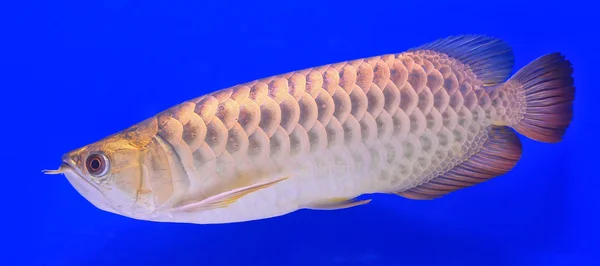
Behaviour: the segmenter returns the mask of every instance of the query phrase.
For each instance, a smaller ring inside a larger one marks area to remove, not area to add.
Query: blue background
[[[598,85],[597,8],[578,1],[259,1],[55,1],[4,1],[0,9],[0,29],[1,145],[1,233],[0,265],[324,265],[600,265],[598,204],[600,143],[597,136],[599,127]],[[376,196],[370,205],[338,211],[299,211],[282,217],[245,223],[216,225],[164,224],[138,221],[102,212],[84,200],[62,176],[45,176],[40,170],[58,167],[62,153],[102,138],[180,102],[214,90],[279,73],[351,59],[401,51],[448,35],[464,33],[486,34],[501,38],[512,44],[516,57],[515,70],[544,54],[560,50],[574,63],[576,88],[575,119],[562,144],[549,145],[522,138],[524,153],[519,165],[512,172],[482,184],[433,201],[414,201],[391,195]]]

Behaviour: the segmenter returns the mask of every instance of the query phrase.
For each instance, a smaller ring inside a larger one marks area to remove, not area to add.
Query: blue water
[[[600,178],[598,174],[599,144],[598,67],[596,8],[576,1],[322,1],[140,1],[121,0],[83,1],[5,1],[0,9],[1,73],[1,184],[2,242],[0,265],[68,266],[73,265],[278,265],[376,265],[600,265],[599,194]],[[83,199],[62,176],[45,176],[40,170],[58,167],[62,153],[102,138],[180,102],[214,90],[279,73],[356,58],[396,52],[449,35],[466,33],[486,34],[501,38],[512,44],[516,58],[515,70],[543,54],[560,51],[574,64],[576,88],[575,119],[563,142],[551,145],[522,138],[524,153],[519,165],[508,174],[433,201],[414,201],[395,196],[377,196],[367,206],[337,211],[299,211],[282,217],[239,224],[213,225],[168,224],[137,221],[100,211]]]

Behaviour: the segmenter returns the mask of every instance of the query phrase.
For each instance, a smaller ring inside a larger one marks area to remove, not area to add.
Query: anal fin
[[[522,151],[521,143],[517,135],[512,129],[502,126],[491,126],[488,138],[478,152],[465,161],[459,164],[447,172],[434,178],[427,182],[402,192],[395,194],[408,198],[418,200],[428,200],[438,198],[457,190],[478,184],[508,172],[515,166],[521,157]]]

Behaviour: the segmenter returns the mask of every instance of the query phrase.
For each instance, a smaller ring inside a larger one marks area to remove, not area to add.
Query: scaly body
[[[82,155],[99,147],[109,153],[119,150],[136,150],[121,156],[127,160],[119,167],[114,156],[107,156],[111,169],[130,169],[113,173],[124,180],[98,181],[97,191],[118,189],[118,197],[102,192],[97,196],[109,198],[109,203],[103,209],[139,219],[169,222],[210,223],[239,222],[283,215],[302,208],[331,209],[350,207],[367,203],[350,200],[360,195],[374,193],[393,193],[415,199],[434,198],[508,172],[517,162],[521,154],[520,143],[509,127],[540,141],[556,142],[570,121],[570,112],[558,118],[555,110],[546,108],[552,128],[541,127],[527,116],[528,112],[538,114],[527,101],[536,94],[528,94],[522,77],[502,83],[509,75],[512,65],[512,50],[502,42],[481,36],[461,36],[444,39],[404,52],[321,66],[262,79],[213,92],[172,107],[124,131],[70,153],[64,158],[75,158],[70,164],[75,168]],[[564,85],[559,90],[562,100],[548,103],[560,106],[560,111],[569,111],[573,93],[568,73],[562,71]],[[73,183],[79,183],[86,170],[80,170],[79,175],[67,175]],[[261,184],[265,185],[235,196],[231,192]],[[224,200],[210,200],[224,194]]]

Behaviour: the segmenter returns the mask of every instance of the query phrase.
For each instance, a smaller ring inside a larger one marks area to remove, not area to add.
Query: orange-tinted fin
[[[284,177],[279,179],[272,181],[261,183],[239,188],[228,191],[212,196],[200,201],[189,203],[184,204],[174,208],[173,212],[192,212],[209,210],[219,208],[223,208],[235,202],[244,196],[248,194],[271,186],[288,178],[289,177]]]
[[[551,143],[559,142],[562,138],[571,122],[573,115],[573,104],[575,91],[574,84],[574,80],[572,76],[573,70],[571,64],[564,56],[559,53],[553,53],[538,58],[521,69],[510,78],[506,86],[515,86],[516,83],[524,91],[526,108],[522,119],[512,127],[518,132],[531,139],[542,142]]]
[[[508,78],[512,71],[514,63],[514,55],[511,46],[507,43],[497,38],[481,35],[460,35],[456,36],[451,36],[418,46],[407,51],[426,50],[430,50],[445,54],[460,61],[464,64],[468,65],[477,76],[477,78],[483,81],[485,85],[490,86],[503,82]]]
[[[506,173],[514,167],[521,157],[522,150],[520,141],[514,131],[508,127],[498,126],[491,126],[490,129],[489,137],[478,152],[465,161],[456,166],[449,171],[425,183],[402,192],[396,193],[401,196],[412,199],[425,200],[434,199],[463,188],[472,186],[488,180],[492,178]]]
[[[320,210],[336,210],[358,206],[362,205],[367,204],[372,201],[370,199],[364,200],[360,200],[360,201],[353,199],[331,199],[324,202],[309,205],[304,207],[305,209]]]

